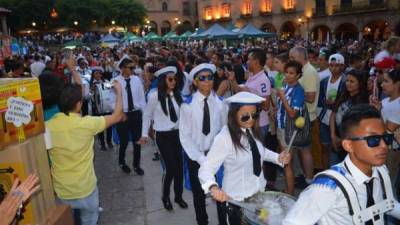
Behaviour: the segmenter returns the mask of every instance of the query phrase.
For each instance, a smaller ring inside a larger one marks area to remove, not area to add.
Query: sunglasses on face
[[[166,79],[170,82],[176,81],[176,78],[174,77],[169,77]]]
[[[126,67],[125,68],[132,70],[136,67],[133,66],[128,66]]]
[[[243,122],[246,122],[250,120],[250,118],[254,120],[257,120],[259,117],[259,112],[254,112],[252,113],[248,113],[241,115],[240,119],[242,123]]]
[[[365,140],[367,143],[368,147],[370,147],[370,148],[379,146],[380,144],[381,139],[383,139],[386,145],[391,145],[393,141],[394,136],[395,135],[386,133],[382,135],[374,135],[362,137],[353,137],[348,139],[354,141],[358,141]]]
[[[210,81],[214,80],[214,76],[212,75],[207,75],[209,76],[204,75],[200,75],[196,77],[196,80],[201,81]]]

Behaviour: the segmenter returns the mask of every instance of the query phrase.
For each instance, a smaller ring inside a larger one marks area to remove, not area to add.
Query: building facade
[[[148,17],[145,22],[144,29],[148,29],[145,31],[153,31],[160,35],[163,35],[172,30],[176,30],[178,33],[182,33],[178,31],[190,29],[191,30],[198,26],[198,19],[197,0],[142,0],[144,5],[147,10],[147,15]]]
[[[285,38],[295,36],[301,36],[313,40],[324,41],[328,39],[348,39],[346,38],[359,39],[363,38],[372,39],[384,39],[393,34],[400,35],[400,1],[396,0],[198,0],[197,4],[200,26],[207,27],[216,22],[226,25],[231,24],[239,28],[250,22],[264,31],[275,32],[281,37]]]

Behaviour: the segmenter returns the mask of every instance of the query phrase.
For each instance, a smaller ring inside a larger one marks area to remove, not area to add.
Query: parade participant
[[[329,168],[330,164],[330,154],[332,146],[331,140],[330,129],[330,116],[335,105],[335,101],[338,95],[342,92],[345,87],[345,75],[343,72],[345,68],[345,61],[344,57],[340,54],[332,54],[329,58],[328,62],[329,66],[330,75],[322,80],[321,79],[320,86],[318,105],[318,109],[320,109],[319,115],[320,131],[320,137],[322,149],[322,168],[325,169]]]
[[[201,166],[199,170],[199,178],[205,193],[211,192],[214,199],[220,202],[225,202],[231,198],[238,201],[251,196],[259,191],[263,191],[265,184],[265,180],[262,174],[262,161],[265,160],[280,165],[287,164],[290,159],[290,154],[284,150],[280,155],[264,147],[259,135],[259,128],[257,122],[259,115],[261,104],[265,99],[249,92],[241,92],[225,100],[229,105],[228,120],[227,124],[215,138],[205,161]],[[228,204],[226,211],[230,225],[241,225],[241,211],[234,205]],[[224,176],[221,190],[216,181],[214,175],[222,164],[224,167]]]
[[[102,91],[110,88],[111,87],[106,87],[106,83],[108,83],[109,82],[105,80],[103,76],[104,72],[104,68],[97,66],[91,68],[92,73],[92,77],[90,81],[90,85],[91,89],[93,92],[101,90]],[[92,109],[93,116],[104,116],[109,115],[113,112],[111,110],[107,111],[98,104],[96,104],[96,101],[102,101],[102,99],[93,99],[92,104]],[[110,149],[114,148],[113,147],[112,140],[112,127],[110,127],[106,129],[106,134],[107,144]],[[105,151],[107,150],[105,143],[104,136],[104,132],[100,132],[98,135],[98,139],[100,140],[101,148],[100,150]],[[94,94],[94,98],[98,98],[99,96]]]
[[[301,64],[295,61],[289,61],[285,66],[285,80],[286,84],[283,89],[277,90],[278,102],[278,109],[276,117],[277,123],[277,137],[279,141],[281,151],[287,150],[288,144],[285,139],[285,129],[288,119],[295,120],[298,113],[305,105],[304,90],[298,81],[302,77],[301,68]],[[294,194],[294,175],[293,166],[291,162],[289,162],[288,166],[284,169],[286,180],[287,189],[286,192],[292,195]],[[305,151],[302,146],[298,146],[300,149],[300,154],[304,154]]]
[[[318,74],[316,70],[309,61],[307,51],[304,47],[293,47],[289,52],[289,58],[296,61],[302,65],[302,76],[299,82],[304,89],[305,95],[305,99],[310,119],[312,125],[311,132],[311,137],[312,143],[308,146],[303,149],[305,151],[299,151],[300,157],[300,161],[302,166],[305,179],[300,182],[296,182],[296,185],[301,188],[303,188],[312,182],[314,166],[312,151],[320,152],[319,127],[316,110],[318,101],[319,91],[320,82]]]
[[[94,152],[93,148],[94,144],[94,136],[105,129],[120,121],[123,115],[122,108],[121,85],[116,81],[113,86],[116,93],[116,104],[113,114],[106,116],[100,116],[96,117],[88,116],[82,117],[80,113],[82,106],[82,97],[81,86],[76,84],[68,85],[61,92],[58,104],[60,112],[56,114],[53,118],[46,122],[46,127],[49,131],[51,139],[52,147],[49,151],[50,159],[52,163],[51,168],[53,186],[59,203],[70,205],[72,209],[79,211],[80,224],[91,225],[96,225],[98,220],[99,212],[99,198],[97,184],[97,180],[94,169]]]
[[[158,80],[158,86],[157,90],[150,93],[148,97],[148,102],[145,108],[143,116],[143,123],[142,136],[138,143],[143,144],[147,142],[151,121],[153,121],[153,128],[155,131],[155,139],[159,150],[166,168],[166,172],[164,175],[162,187],[162,201],[165,209],[170,210],[174,210],[169,197],[170,193],[170,186],[173,180],[174,184],[175,201],[180,207],[184,208],[188,207],[187,203],[182,199],[183,187],[183,170],[182,147],[179,138],[179,109],[183,101],[176,82],[177,67],[169,66],[157,71],[154,75]]]
[[[212,75],[216,72],[216,68],[213,64],[203,63],[192,69],[189,75],[190,80],[192,80],[197,91],[181,105],[180,111],[179,134],[181,143],[187,156],[190,180],[192,190],[194,206],[198,225],[208,225],[208,216],[206,210],[205,194],[202,189],[198,176],[198,171],[200,167],[205,160],[208,152],[215,137],[225,123],[226,118],[224,112],[224,106],[222,100],[212,91],[214,76]],[[220,204],[217,204],[220,225],[226,224],[223,219],[222,208]]]
[[[129,140],[129,135],[131,135],[134,149],[133,154],[133,170],[139,175],[144,175],[144,171],[140,166],[141,150],[141,146],[136,143],[140,138],[142,133],[142,112],[146,104],[143,85],[139,77],[133,75],[133,71],[135,68],[133,61],[125,57],[119,64],[121,74],[115,78],[121,85],[123,90],[122,94],[123,102],[123,110],[126,116],[126,120],[119,123],[116,125],[118,135],[120,140],[119,155],[119,165],[123,172],[130,174],[131,170],[127,164],[126,166],[125,155]]]
[[[83,95],[84,100],[83,101],[82,110],[82,114],[83,116],[88,115],[89,111],[89,105],[90,93],[89,95],[90,90],[89,81],[90,83],[91,72],[89,68],[88,67],[88,63],[86,59],[82,56],[78,56],[76,59],[77,63],[76,71],[77,71],[81,78],[82,83]]]
[[[385,224],[385,213],[400,219],[400,205],[394,198],[390,180],[385,163],[387,156],[387,147],[391,143],[393,136],[385,132],[385,127],[380,112],[373,107],[365,104],[361,104],[353,107],[343,116],[343,120],[340,128],[340,133],[342,137],[342,144],[345,150],[348,154],[344,161],[323,172],[315,177],[313,182],[306,190],[301,193],[299,198],[284,220],[282,225],[313,225],[317,223],[320,225],[346,225],[353,224],[357,225],[376,224]]]

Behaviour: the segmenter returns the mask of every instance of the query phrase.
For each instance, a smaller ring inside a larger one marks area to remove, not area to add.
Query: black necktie
[[[249,129],[246,129],[246,135],[247,135],[251,150],[252,154],[253,164],[253,173],[257,176],[259,176],[261,172],[261,157],[256,143],[252,135],[251,134]]]
[[[373,183],[374,179],[372,179],[368,182],[365,182],[367,193],[367,204],[366,206],[367,208],[375,204],[375,202],[373,196]],[[365,225],[373,225],[373,223],[372,219],[365,223]],[[381,216],[378,215],[374,216],[374,220],[378,220],[380,217]]]
[[[172,122],[176,122],[177,120],[177,115],[174,108],[173,101],[172,103],[171,96],[168,94],[167,93],[168,107],[170,118]]]
[[[202,132],[204,135],[208,135],[210,132],[210,116],[209,107],[207,102],[207,98],[204,99],[203,117],[203,123]]]
[[[130,78],[126,79],[125,78],[126,84],[126,88],[128,100],[128,111],[132,111],[134,108],[133,99],[130,83]]]

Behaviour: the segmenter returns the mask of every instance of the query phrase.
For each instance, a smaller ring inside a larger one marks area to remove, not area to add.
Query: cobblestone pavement
[[[99,150],[98,145],[95,151],[95,166],[100,194],[100,206],[104,209],[100,216],[99,225],[196,225],[195,216],[191,192],[185,190],[183,198],[189,205],[189,209],[181,209],[175,203],[173,212],[168,212],[163,208],[161,200],[161,169],[159,161],[152,161],[153,153],[157,150],[152,142],[142,147],[142,156],[141,165],[145,172],[145,176],[138,176],[133,171],[128,175],[123,173],[118,166],[118,147],[114,145],[114,148],[104,152]],[[217,225],[216,207],[214,202],[210,199],[207,199],[207,210],[209,217],[210,225]],[[132,157],[132,145],[129,145],[127,152],[128,157],[127,162],[131,167]],[[173,199],[173,193],[171,193],[171,199]],[[283,180],[280,175],[279,180]]]

